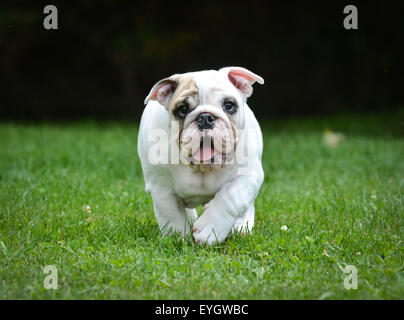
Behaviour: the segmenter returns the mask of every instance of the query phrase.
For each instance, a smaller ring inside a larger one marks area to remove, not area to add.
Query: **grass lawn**
[[[266,177],[256,202],[256,224],[253,234],[246,237],[233,235],[220,245],[207,248],[195,244],[191,239],[161,238],[153,213],[151,198],[145,193],[141,169],[136,150],[137,124],[83,122],[68,124],[0,124],[0,299],[276,299],[404,299],[404,260],[403,237],[404,198],[404,112],[386,116],[366,116],[350,115],[320,118],[261,121],[264,133],[264,150],[263,163]],[[354,265],[358,271],[358,290],[344,289],[344,275],[339,266]],[[45,290],[43,283],[45,276],[42,269],[46,264],[58,267],[58,290]],[[326,146],[322,138],[325,129],[343,133],[344,139],[335,147]]]

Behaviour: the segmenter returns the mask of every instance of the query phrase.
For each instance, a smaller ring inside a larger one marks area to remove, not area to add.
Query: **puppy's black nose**
[[[211,113],[202,113],[197,117],[196,121],[199,129],[201,130],[205,129],[209,129],[213,128],[216,119],[215,115],[214,117]]]

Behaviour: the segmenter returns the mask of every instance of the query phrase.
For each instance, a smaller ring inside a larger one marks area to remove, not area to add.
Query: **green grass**
[[[331,118],[278,120],[261,123],[264,129],[264,150],[263,163],[266,177],[256,202],[256,224],[253,234],[246,237],[234,235],[221,244],[208,248],[197,245],[189,238],[184,241],[178,237],[161,238],[153,215],[151,198],[145,193],[141,169],[136,150],[137,128],[135,124],[125,124],[84,122],[69,124],[0,124],[0,299],[286,299],[404,299],[403,217],[404,213],[404,164],[403,113],[389,116],[340,116]],[[59,284],[58,290],[44,290],[42,268],[47,265],[57,265]],[[358,269],[358,290],[346,290],[343,284],[345,275],[338,266],[353,265]],[[331,148],[322,143],[324,129],[343,132],[344,138],[338,146]],[[287,231],[280,230],[283,225],[288,227]],[[91,207],[91,212],[85,209],[86,204]]]

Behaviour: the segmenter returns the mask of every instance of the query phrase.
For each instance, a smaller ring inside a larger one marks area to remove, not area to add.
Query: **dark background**
[[[138,119],[143,109],[143,100],[155,82],[174,73],[220,68],[224,66],[243,66],[262,76],[266,81],[264,86],[255,85],[255,91],[249,103],[259,117],[331,114],[342,112],[374,112],[388,113],[402,107],[403,75],[402,63],[404,2],[366,1],[328,1],[224,2],[190,1],[186,2],[164,1],[108,1],[104,0],[58,1],[44,1],[1,3],[0,8],[0,115],[2,119],[24,119],[31,120],[93,118],[102,119]],[[357,5],[359,15],[359,30],[345,30],[343,26],[343,7],[349,4]],[[59,15],[59,30],[44,30],[43,25],[45,4],[56,4]]]

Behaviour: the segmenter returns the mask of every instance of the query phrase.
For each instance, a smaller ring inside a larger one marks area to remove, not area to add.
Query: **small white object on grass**
[[[342,133],[333,132],[329,130],[325,130],[323,134],[323,140],[326,145],[330,147],[336,147],[341,141],[344,137]]]
[[[285,225],[281,226],[281,228],[282,231],[287,231],[288,229],[289,228]]]

